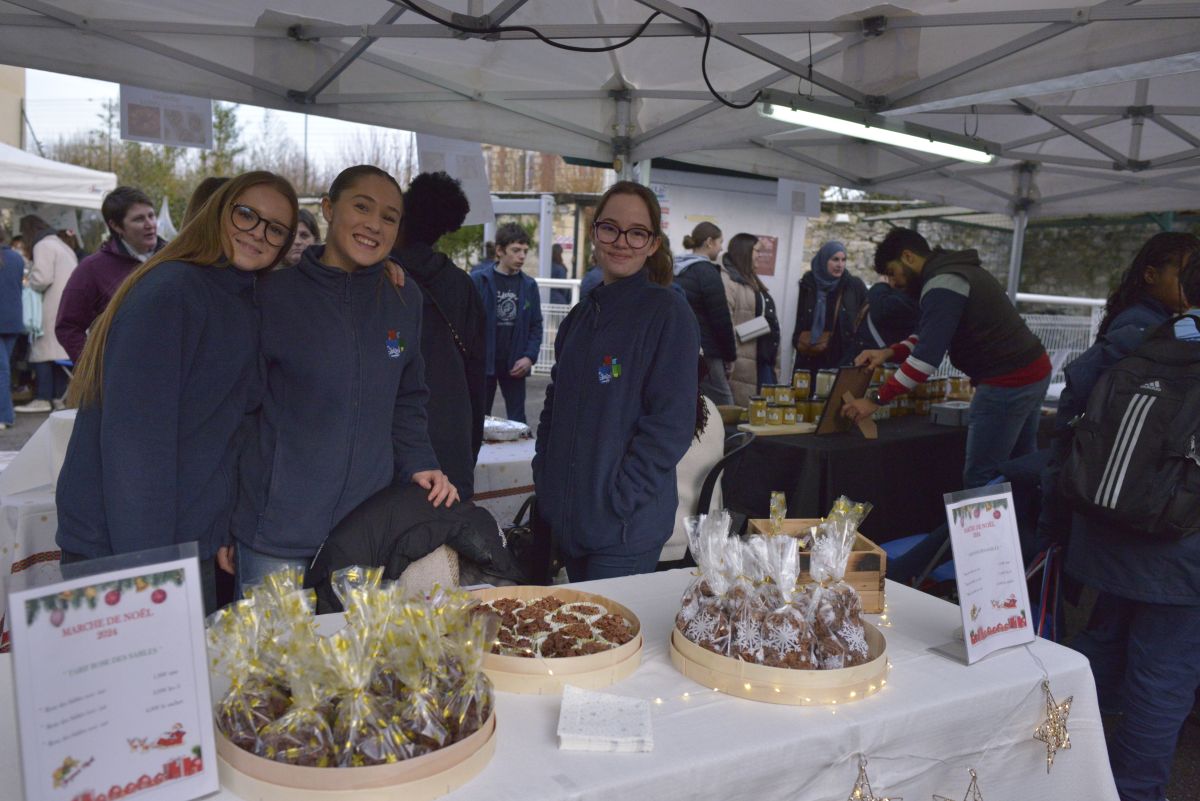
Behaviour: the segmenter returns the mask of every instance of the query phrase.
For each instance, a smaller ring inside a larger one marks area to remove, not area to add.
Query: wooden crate
[[[885,585],[887,554],[883,549],[862,535],[858,533],[847,565],[845,581],[859,593],[866,613],[879,614],[884,611],[885,597]],[[783,523],[782,533],[792,536],[800,536],[820,521],[814,519],[786,519]],[[771,535],[771,523],[769,519],[750,519],[750,533]],[[801,584],[811,581],[809,570],[810,551],[800,550]]]

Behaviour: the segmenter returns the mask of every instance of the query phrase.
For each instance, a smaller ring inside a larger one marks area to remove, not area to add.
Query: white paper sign
[[[204,635],[199,565],[193,545],[161,550],[175,557],[190,547],[189,557],[119,569],[10,593],[15,684],[26,801],[111,801],[116,798],[155,801],[196,798],[217,791],[218,779]]]
[[[463,225],[495,224],[495,215],[492,205],[489,180],[480,143],[451,139],[418,133],[416,139],[420,172],[432,172],[443,171],[461,182],[462,188],[471,206]]]
[[[121,119],[121,139],[126,140],[171,146],[209,149],[213,147],[212,100],[129,86],[120,85]]]
[[[791,215],[808,218],[815,218],[820,216],[820,209],[821,191],[818,185],[801,182],[788,179],[779,179],[777,183],[777,193],[776,206],[779,211]]]
[[[1035,636],[1031,623],[1030,607],[1014,506],[1010,485],[1005,483],[944,495],[954,558],[968,665],[995,651],[1032,641]]]

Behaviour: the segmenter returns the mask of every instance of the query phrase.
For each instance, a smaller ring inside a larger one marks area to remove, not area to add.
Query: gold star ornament
[[[1035,729],[1034,739],[1045,743],[1047,751],[1046,763],[1048,774],[1058,750],[1069,750],[1071,747],[1067,722],[1073,697],[1068,697],[1065,702],[1057,703],[1052,695],[1048,680],[1043,680],[1042,687],[1045,696],[1046,708],[1046,720]]]
[[[858,775],[857,779],[847,801],[904,801],[899,797],[876,796],[872,790],[866,770],[867,762],[865,756],[860,755]]]
[[[963,801],[984,801],[982,794],[978,786],[976,772],[973,768],[969,770],[971,781],[964,796]],[[932,801],[952,801],[954,800],[935,794]]]

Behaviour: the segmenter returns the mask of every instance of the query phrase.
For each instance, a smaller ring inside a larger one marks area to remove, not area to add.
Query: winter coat
[[[427,500],[427,491],[412,484],[395,483],[374,495],[341,521],[321,547],[305,577],[305,586],[317,588],[318,613],[341,611],[342,607],[333,594],[329,579],[333,572],[352,565],[384,567],[384,581],[398,579],[411,563],[446,545],[459,554],[461,574],[470,573],[496,586],[526,583],[521,570],[502,543],[497,522],[487,510],[467,502],[435,509]]]
[[[513,364],[522,357],[529,358],[533,364],[537,363],[543,338],[543,320],[540,303],[540,293],[536,281],[525,273],[519,273],[521,279],[517,316],[511,332],[510,359]],[[496,307],[496,290],[493,278],[495,272],[493,268],[473,271],[470,277],[481,297],[486,317],[485,325],[486,347],[484,358],[485,375],[492,378],[495,374],[497,324]]]
[[[735,327],[760,315],[765,315],[771,331],[753,340],[737,344],[737,359],[728,380],[736,405],[748,407],[750,397],[758,392],[759,364],[769,364],[778,374],[779,325],[770,293],[760,292],[752,286],[727,263],[721,273],[733,326]]]
[[[1200,605],[1200,535],[1176,541],[1158,541],[1119,532],[1096,520],[1072,513],[1058,494],[1057,480],[1070,449],[1071,435],[1067,423],[1085,411],[1090,394],[1103,373],[1138,348],[1147,335],[1172,316],[1166,308],[1152,299],[1145,299],[1115,317],[1104,335],[1065,369],[1066,385],[1060,397],[1056,436],[1049,465],[1043,476],[1044,499],[1038,532],[1061,539],[1061,532],[1070,529],[1066,564],[1067,574],[1090,586],[1118,596],[1141,602],[1180,605]]]
[[[62,549],[91,558],[195,541],[202,559],[212,557],[229,538],[229,523],[235,500],[237,453],[250,409],[258,404],[258,317],[253,303],[255,275],[229,267],[202,267],[182,262],[166,262],[153,269],[129,292],[113,320],[104,354],[102,402],[78,410],[57,485],[58,544]]]
[[[69,359],[69,355],[57,338],[53,330],[65,288],[78,262],[73,250],[55,235],[48,235],[34,243],[32,263],[28,275],[29,286],[43,295],[43,335],[33,340],[30,347],[29,362],[34,363]]]
[[[828,346],[822,354],[814,357],[805,357],[797,353],[794,368],[811,370],[837,367],[847,363],[849,351],[853,349],[855,324],[862,306],[866,302],[867,290],[862,280],[847,272],[842,275],[840,286],[827,297],[826,330],[832,333]],[[817,285],[811,269],[800,280],[796,323],[792,340],[795,348],[802,332],[811,330],[817,297]],[[835,320],[833,310],[837,305],[840,292],[841,301]]]
[[[421,347],[422,295],[414,280],[397,290],[387,278],[383,263],[349,273],[320,264],[324,246],[311,246],[295,268],[273,272],[260,289],[262,314],[261,353],[266,382],[262,406],[255,419],[254,435],[242,454],[233,535],[247,546],[273,556],[303,558],[312,556],[337,523],[365,500],[397,479],[406,483],[414,473],[439,468],[427,431],[427,396]]]
[[[58,340],[72,361],[78,361],[84,349],[87,331],[105,309],[120,285],[142,262],[132,256],[119,237],[112,236],[107,239],[96,252],[80,261],[64,288],[54,327]],[[160,239],[156,251],[166,244]]]
[[[0,244],[0,335],[14,335],[24,333],[25,329],[22,296],[25,262],[21,255],[6,244]]]
[[[726,362],[734,362],[737,357],[736,341],[719,267],[701,255],[688,254],[674,258],[674,282],[683,289],[684,293],[698,323],[701,349],[707,359],[718,358]]]
[[[880,281],[867,290],[868,313],[864,315],[856,333],[855,355],[863,350],[886,348],[905,339],[917,331],[919,316],[918,302],[906,292],[892,288],[888,283]]]
[[[675,468],[691,443],[696,419],[698,332],[687,302],[675,292],[650,282],[645,268],[634,275],[594,289],[562,322],[555,343],[556,362],[538,427],[533,472],[540,511],[563,552],[572,557],[603,553],[632,555],[660,549],[672,533],[677,503]]]
[[[430,439],[441,468],[458,490],[462,501],[470,500],[473,494],[474,469],[482,441],[485,388],[484,370],[485,316],[482,301],[467,273],[456,266],[449,258],[425,245],[415,245],[396,250],[395,255],[422,290],[423,299],[421,340],[426,383],[432,402],[427,405]]]

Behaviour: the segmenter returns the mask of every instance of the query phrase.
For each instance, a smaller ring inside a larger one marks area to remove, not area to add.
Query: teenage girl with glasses
[[[696,321],[685,298],[668,288],[673,271],[670,256],[662,246],[661,214],[655,195],[640,184],[619,181],[599,200],[593,229],[594,251],[604,282],[573,308],[558,330],[555,346],[556,359],[538,430],[533,468],[539,508],[564,558],[570,580],[579,581],[653,571],[674,525],[677,503],[675,467],[688,448],[695,430],[699,339]]]
[[[57,486],[58,534],[64,563],[180,543],[197,542],[201,561],[206,610],[215,607],[214,559],[227,540],[234,501],[238,431],[258,397],[258,322],[253,300],[257,275],[274,265],[291,244],[298,213],[296,193],[285,179],[267,172],[249,172],[227,181],[205,204],[180,234],[129,276],[93,326],[69,389],[68,402],[79,409]]]

